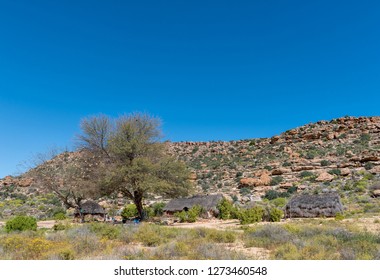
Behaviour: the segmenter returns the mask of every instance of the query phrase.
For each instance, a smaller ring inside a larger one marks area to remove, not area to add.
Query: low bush
[[[102,238],[111,239],[109,240],[116,239],[120,236],[121,230],[122,229],[118,226],[112,225],[110,224],[100,223],[95,222],[90,224],[90,230],[98,235]]]
[[[124,217],[122,218],[127,220],[133,218],[134,218],[139,215],[135,204],[128,204],[130,205],[126,205],[122,211],[121,216]]]
[[[179,218],[180,222],[187,222],[191,223],[196,222],[197,219],[201,214],[203,210],[202,206],[196,205],[187,211],[182,211],[174,214],[175,217]]]
[[[18,216],[6,222],[6,224],[5,228],[8,233],[12,231],[22,231],[31,230],[36,231],[37,229],[37,222],[35,218],[27,216]]]
[[[235,242],[236,238],[236,234],[235,233],[230,231],[212,230],[208,230],[206,235],[206,239],[218,243],[231,243]]]
[[[281,221],[281,220],[284,216],[284,212],[281,210],[277,208],[272,208],[270,211],[270,221],[273,222],[277,222]]]
[[[264,209],[263,208],[259,206],[255,206],[255,207],[248,209],[244,209],[239,212],[238,217],[239,220],[242,225],[247,224],[249,224],[259,222],[263,220],[264,213]]]
[[[232,219],[238,218],[237,217],[238,209],[228,200],[227,199],[223,199],[218,205],[217,208],[219,212],[219,213],[218,217],[223,220]]]
[[[65,220],[66,218],[66,214],[62,212],[58,212],[54,214],[54,219],[57,220]]]
[[[281,176],[277,176],[273,177],[270,183],[271,186],[274,186],[280,184],[282,181],[283,183],[283,177]]]

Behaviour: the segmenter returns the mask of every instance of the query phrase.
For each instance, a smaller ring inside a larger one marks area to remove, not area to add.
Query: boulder
[[[341,173],[339,174],[342,176],[347,176],[351,174],[351,170],[348,168],[344,168],[340,169]]]
[[[324,171],[316,178],[317,183],[318,182],[331,182],[335,177],[332,175]]]

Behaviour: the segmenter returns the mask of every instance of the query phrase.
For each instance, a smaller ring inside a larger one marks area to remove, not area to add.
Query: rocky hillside
[[[380,117],[359,118],[345,117],[328,121],[321,121],[296,128],[285,132],[280,135],[269,138],[223,142],[219,141],[211,142],[183,142],[171,144],[171,152],[180,159],[186,161],[193,171],[192,178],[198,187],[198,191],[210,193],[221,192],[229,195],[240,201],[259,200],[264,194],[270,190],[285,192],[290,188],[297,187],[299,191],[307,189],[324,188],[344,184],[348,181],[360,180],[366,172],[378,176],[380,172]]]
[[[370,190],[370,186],[380,178],[380,117],[345,117],[328,121],[321,121],[295,128],[275,137],[224,142],[220,141],[202,142],[188,142],[168,143],[170,152],[181,160],[185,161],[192,170],[191,180],[196,184],[198,193],[222,193],[243,204],[252,201],[261,200],[263,196],[274,193],[278,195],[302,191],[323,192],[334,190],[354,194],[367,195],[367,200],[380,194],[378,190]],[[32,178],[26,174],[18,178],[8,177],[0,180],[0,209],[18,209],[25,206],[26,200],[34,210],[33,214],[44,213],[43,209],[59,208],[59,203],[49,194],[40,193]],[[125,201],[119,201],[120,206]],[[3,216],[8,214],[1,211]],[[71,156],[76,157],[74,152]]]

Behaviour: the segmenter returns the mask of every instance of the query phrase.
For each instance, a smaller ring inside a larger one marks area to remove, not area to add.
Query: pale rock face
[[[374,190],[373,193],[374,196],[376,197],[380,197],[380,190]]]
[[[318,182],[330,182],[335,178],[334,175],[332,175],[324,171],[316,178],[317,183]]]
[[[347,176],[351,174],[351,172],[349,168],[343,168],[341,169],[340,169],[342,177],[343,176]]]
[[[380,174],[380,165],[374,167],[369,171],[373,174]]]

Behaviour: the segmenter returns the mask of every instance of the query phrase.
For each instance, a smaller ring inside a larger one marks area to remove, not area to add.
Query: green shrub
[[[129,219],[134,218],[139,215],[135,204],[128,204],[130,205],[126,205],[122,211],[121,215],[123,218],[124,219]]]
[[[288,188],[287,192],[288,194],[292,194],[296,192],[297,192],[298,188],[297,186],[293,186],[289,188]]]
[[[374,167],[373,163],[369,162],[367,162],[364,166],[365,169],[368,170],[372,169]]]
[[[235,233],[230,231],[212,230],[208,230],[206,236],[207,239],[214,242],[219,243],[231,243],[235,242],[236,238],[236,234]]]
[[[335,219],[335,220],[340,221],[344,220],[345,217],[344,216],[342,213],[338,212],[337,214],[336,212]]]
[[[259,206],[255,206],[255,207],[248,209],[241,210],[239,213],[238,218],[239,219],[241,224],[249,224],[258,222],[262,221],[264,213],[264,209],[263,208]]]
[[[196,222],[197,219],[201,214],[203,210],[204,209],[200,206],[198,205],[194,205],[188,212],[188,217],[187,221],[191,223]]]
[[[99,236],[103,238],[110,239],[110,240],[117,239],[120,235],[121,231],[120,227],[108,224],[95,222],[90,224],[90,230],[95,233]]]
[[[53,229],[55,231],[61,231],[66,229],[66,227],[63,223],[59,222],[60,223],[54,224]]]
[[[283,219],[284,214],[285,213],[281,210],[277,208],[272,208],[270,211],[270,221],[273,222],[277,222],[281,221],[282,217]]]
[[[306,178],[315,176],[315,174],[309,171],[303,171],[300,173],[300,177],[302,178]]]
[[[219,212],[219,216],[218,217],[223,220],[232,219],[233,219],[237,218],[237,214],[238,210],[229,200],[225,199],[224,199],[218,204],[217,208]]]
[[[157,202],[152,205],[153,211],[155,216],[162,216],[163,214],[163,210],[166,205],[164,202]]]
[[[185,211],[180,211],[182,212],[178,212],[174,213],[174,216],[178,218],[180,223],[186,222],[187,220],[187,212]]]
[[[269,171],[270,171],[274,168],[268,165],[267,165],[263,167],[265,168],[264,169],[268,170]]]
[[[341,170],[339,169],[332,169],[328,171],[329,174],[334,175],[340,176],[341,174]]]
[[[136,234],[137,241],[141,242],[144,246],[148,246],[151,247],[159,245],[163,241],[158,227],[153,225],[146,224],[142,224],[139,228],[138,232]]]
[[[321,166],[328,166],[332,163],[331,162],[327,160],[323,160],[320,162]]]
[[[66,218],[66,214],[62,212],[58,212],[54,214],[54,219],[57,220],[65,220]]]
[[[272,202],[275,206],[280,208],[285,207],[286,203],[287,203],[287,199],[282,197],[279,197],[273,200],[272,201]]]
[[[272,190],[270,190],[266,192],[263,198],[270,200],[273,200],[280,197],[285,198],[289,197],[290,195],[290,193],[286,192],[279,192]]]
[[[196,222],[197,219],[201,214],[203,210],[202,206],[196,205],[187,211],[184,211],[178,212],[173,215],[178,218],[179,218],[180,222],[187,222],[191,223]]]
[[[12,231],[22,231],[31,230],[36,231],[37,229],[37,222],[35,218],[27,216],[18,216],[6,222],[6,224],[5,228],[8,233]]]
[[[244,187],[240,189],[239,193],[244,196],[245,195],[252,193],[250,192],[252,191],[248,188]]]
[[[360,141],[363,145],[364,144],[368,143],[371,139],[371,138],[370,134],[364,133],[360,135]]]
[[[273,177],[270,183],[271,186],[274,186],[279,184],[283,181],[283,177],[279,176],[274,176],[276,177]]]

